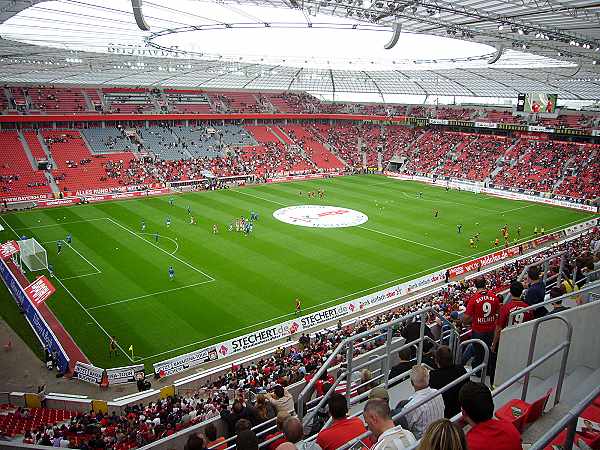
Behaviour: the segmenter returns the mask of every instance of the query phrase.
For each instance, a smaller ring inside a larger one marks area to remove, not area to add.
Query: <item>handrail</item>
[[[371,337],[374,333],[379,333],[379,337],[383,335],[382,331],[386,330],[386,336],[389,334],[386,329],[393,328],[397,325],[411,320],[417,317],[421,318],[420,340],[423,339],[424,333],[425,321],[429,312],[438,317],[441,315],[431,306],[425,308],[398,318],[390,322],[384,323],[356,335],[347,337],[340,343],[315,374],[311,380],[305,386],[298,396],[297,401],[297,408],[300,419],[303,419],[303,406],[306,396],[311,392],[316,382],[323,374],[337,355],[341,353],[342,349],[346,346],[346,366],[350,377],[353,370],[352,363],[354,342],[361,339]],[[348,400],[350,397],[350,385],[348,383],[346,394]],[[326,398],[331,395],[332,389],[326,394]],[[456,329],[453,324],[450,324],[455,331]],[[422,344],[419,349],[422,350]],[[421,352],[416,353],[419,356]]]
[[[525,312],[535,310],[541,307],[567,299],[577,295],[591,290],[600,288],[600,280],[591,283],[578,291],[574,291],[570,293],[561,295],[562,296],[551,299],[546,300],[537,304],[522,308],[513,311],[509,314],[508,323],[509,326],[514,325],[513,320],[514,316]]]
[[[565,374],[569,350],[572,337],[573,327],[564,317],[557,315],[551,315],[549,316],[541,317],[534,322],[529,348],[529,352],[527,362],[528,367],[533,360],[539,327],[541,323],[557,320],[563,323],[566,327],[566,346],[562,356],[561,362],[555,395],[554,406],[559,403]],[[524,380],[521,397],[522,402],[526,400],[527,391],[530,377],[530,373],[526,373]]]
[[[531,445],[529,450],[542,450],[567,426],[567,433],[566,440],[562,447],[565,450],[571,450],[573,446],[578,418],[588,405],[593,402],[596,397],[600,396],[600,386],[598,386],[583,399],[572,408],[557,422],[549,429],[535,442]]]
[[[488,364],[489,352],[487,345],[482,340],[476,339],[471,339],[461,343],[461,345],[476,344],[481,345],[484,349],[484,358],[483,362],[474,368],[466,371],[466,373],[457,378],[443,387],[428,395],[408,408],[404,408],[391,418],[395,421],[405,416],[419,407],[442,394],[466,380],[470,379],[471,376],[476,375],[480,370],[485,377],[485,369]],[[345,450],[351,447],[360,440],[370,436],[372,431],[368,430],[355,438],[336,450]],[[362,415],[362,411],[355,415],[358,416]]]
[[[536,368],[545,362],[553,356],[564,349],[567,354],[570,346],[570,341],[564,341],[558,345],[547,353],[536,360],[532,362],[508,379],[491,392],[492,398],[494,398],[503,392],[523,377],[528,375]],[[462,416],[462,413],[458,413],[450,419],[454,423],[460,420]],[[412,446],[405,450],[415,450],[419,446],[420,440]],[[543,447],[533,449],[532,447],[530,450],[538,450]],[[563,376],[564,376],[564,371],[558,374]],[[562,365],[560,370],[563,370]]]

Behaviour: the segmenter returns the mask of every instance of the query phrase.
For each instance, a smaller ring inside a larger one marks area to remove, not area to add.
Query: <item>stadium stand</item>
[[[124,131],[119,128],[108,127],[106,128],[88,128],[81,130],[81,134],[86,141],[92,154],[116,153],[129,151],[132,145],[129,139],[124,135]]]
[[[37,88],[30,88],[28,93],[31,100],[31,110],[38,110],[47,113],[68,113],[72,114],[79,113],[88,109],[81,89],[59,88],[50,88],[41,87]]]
[[[46,194],[51,192],[43,172],[34,170],[25,153],[17,132],[13,131],[2,131],[0,134],[0,158],[2,162],[0,165],[0,187],[1,191],[0,196],[5,197],[34,196]]]

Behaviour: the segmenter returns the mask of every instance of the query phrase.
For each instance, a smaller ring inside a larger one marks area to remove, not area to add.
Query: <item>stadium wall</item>
[[[69,365],[70,359],[60,342],[38,309],[32,304],[18,279],[8,265],[4,260],[0,260],[0,276],[34,332],[41,344],[43,348],[48,350],[57,357],[57,363],[62,373],[66,373],[69,369]]]

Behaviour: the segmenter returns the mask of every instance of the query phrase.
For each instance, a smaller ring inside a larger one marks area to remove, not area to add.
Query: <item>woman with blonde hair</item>
[[[418,450],[467,450],[467,447],[465,435],[462,429],[447,419],[440,419],[430,424],[423,435],[419,445]]]

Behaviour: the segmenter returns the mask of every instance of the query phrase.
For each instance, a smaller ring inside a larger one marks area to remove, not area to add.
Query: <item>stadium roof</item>
[[[326,93],[374,94],[383,98],[390,95],[515,98],[518,92],[557,92],[561,99],[590,100],[600,99],[600,78],[595,61],[600,58],[600,3],[588,1],[526,0],[460,0],[456,1],[400,0],[171,0],[163,5],[145,0],[142,9],[151,31],[141,31],[136,25],[130,0],[73,0],[0,0],[0,82],[23,83],[190,87],[215,89],[292,90]],[[382,49],[397,27],[402,29],[397,46],[390,50]],[[493,65],[488,63],[497,51],[501,55]]]

